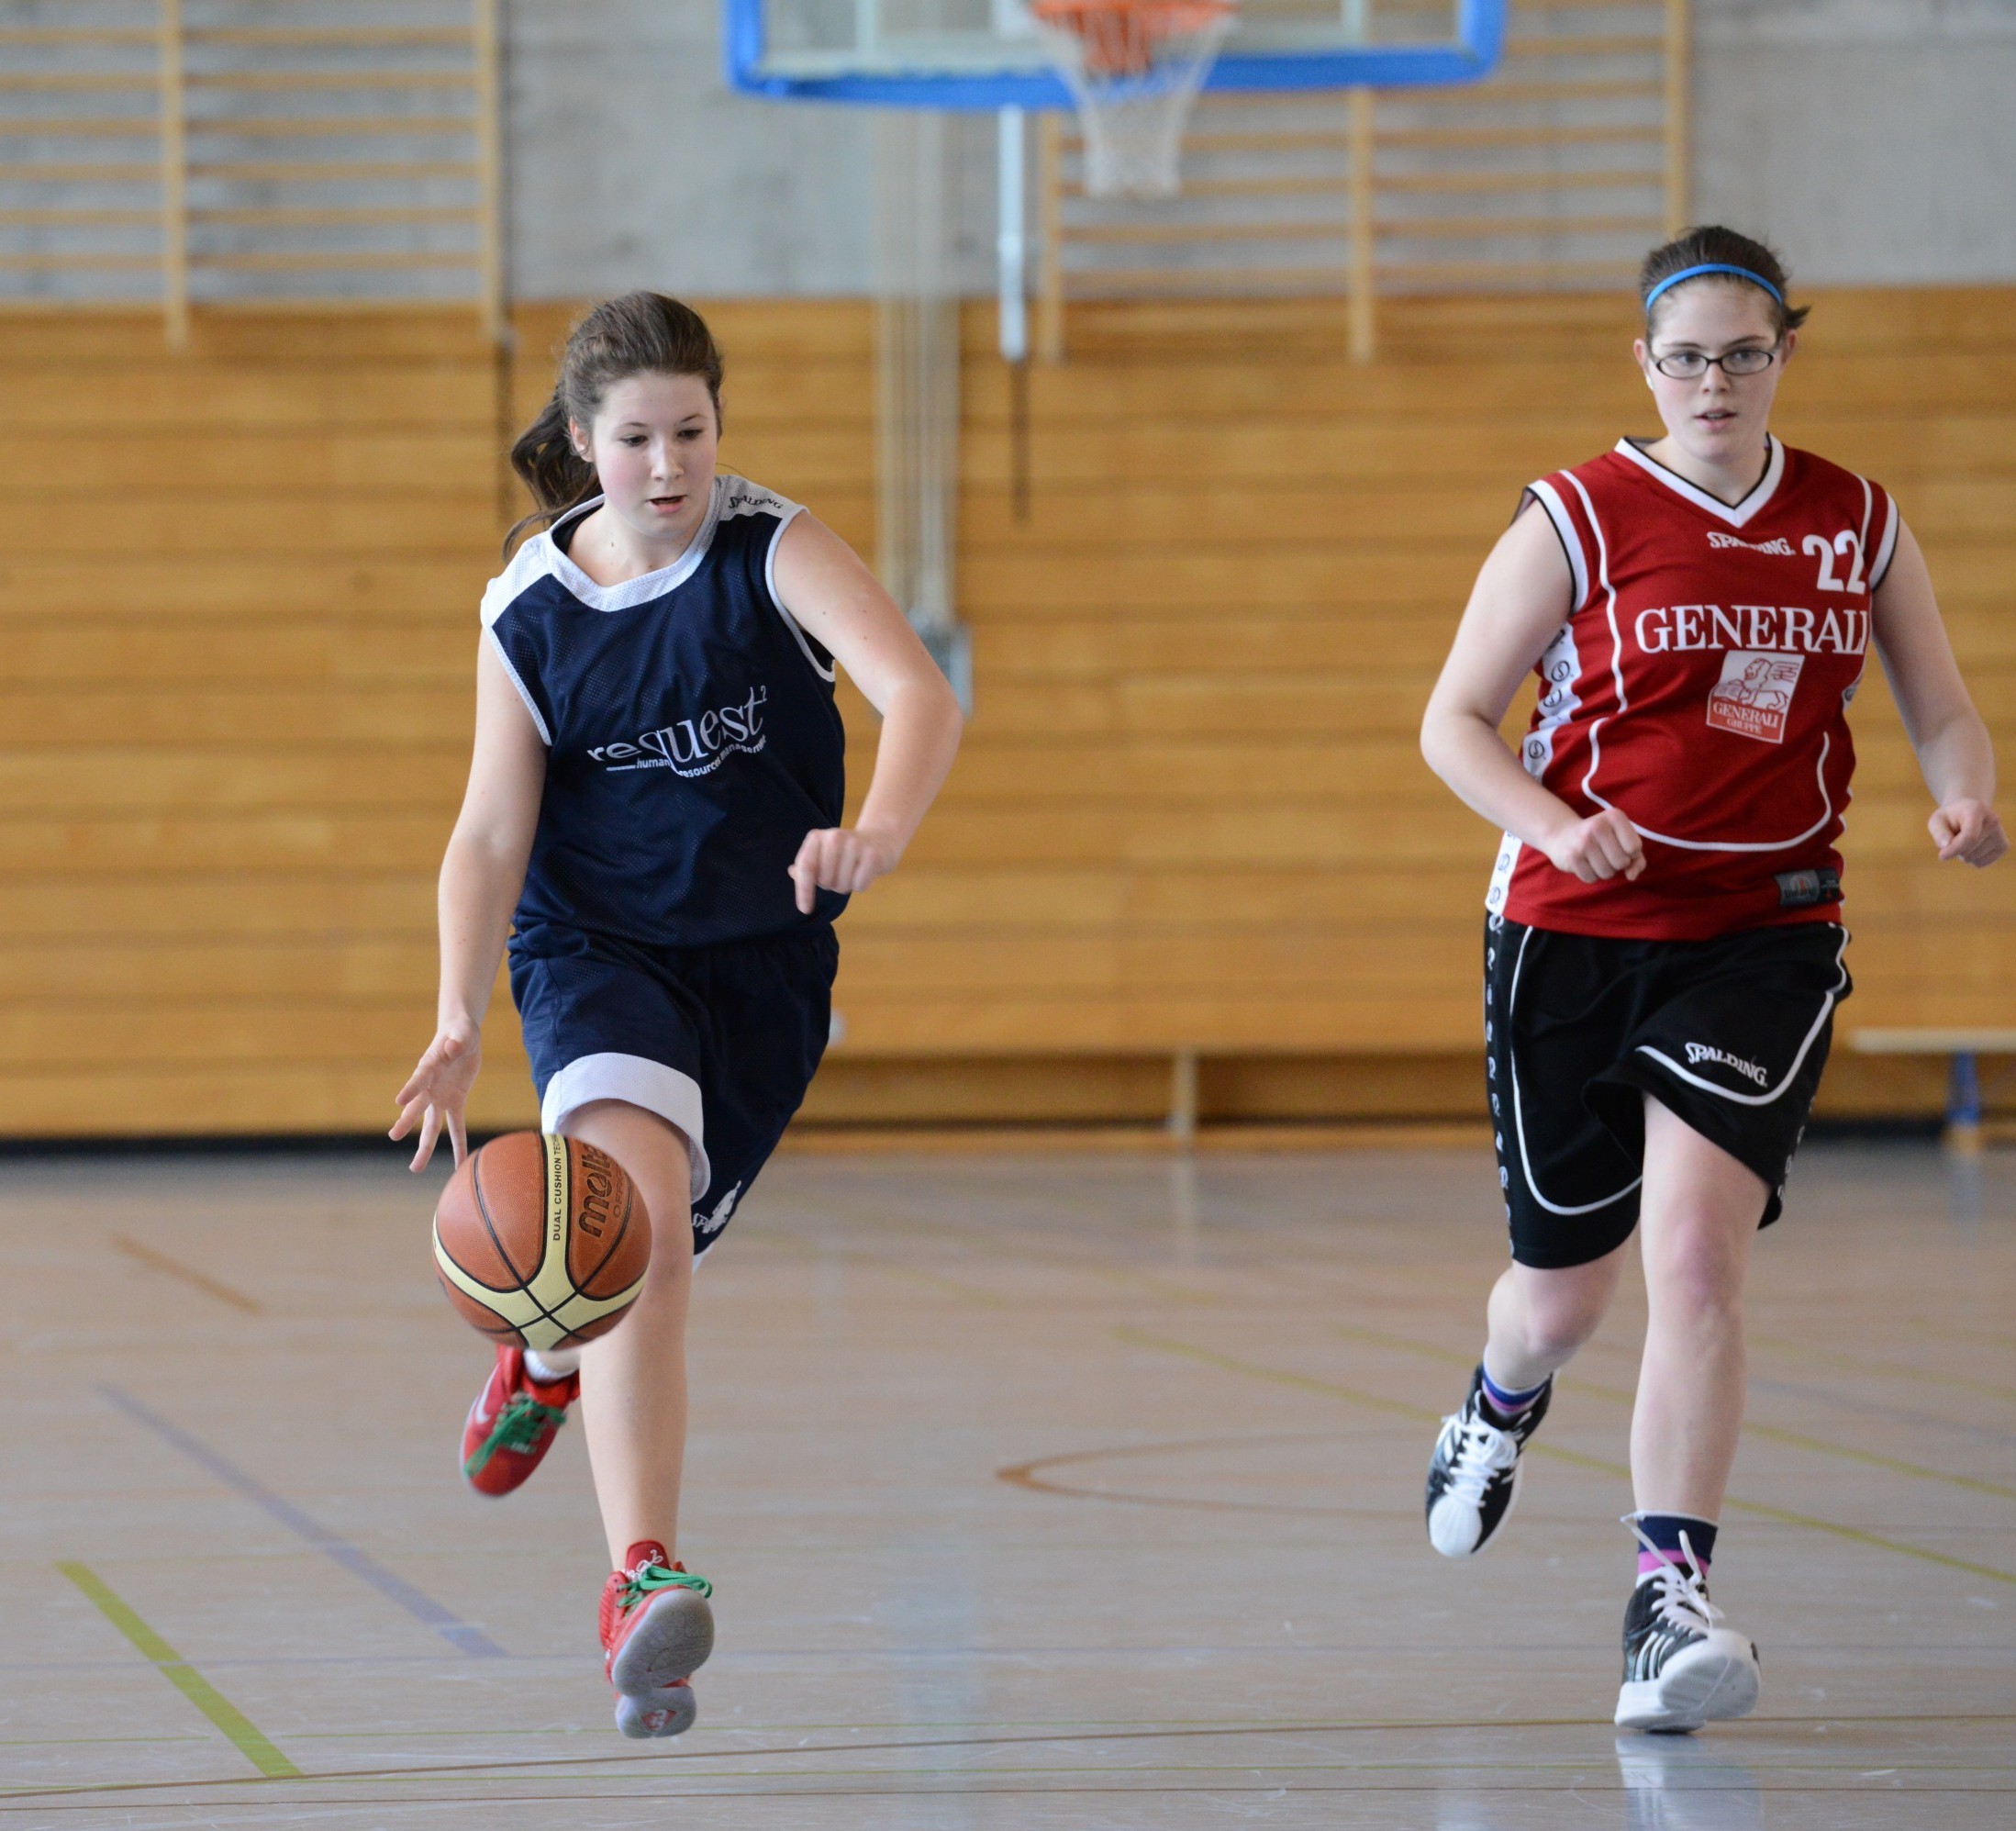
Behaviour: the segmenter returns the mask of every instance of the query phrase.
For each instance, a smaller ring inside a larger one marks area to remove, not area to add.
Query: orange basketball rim
[[[1087,75],[1108,80],[1144,76],[1154,65],[1158,50],[1166,41],[1208,31],[1232,17],[1237,8],[1231,0],[1035,0],[1030,11],[1045,25],[1077,37],[1084,43],[1084,67]]]

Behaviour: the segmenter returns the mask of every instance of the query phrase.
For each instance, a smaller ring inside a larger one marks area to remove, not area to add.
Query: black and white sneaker
[[[1546,1413],[1551,1398],[1551,1378],[1536,1401],[1507,1427],[1493,1423],[1484,1412],[1481,1366],[1474,1374],[1468,1396],[1461,1411],[1443,1419],[1426,1482],[1425,1507],[1428,1535],[1435,1550],[1449,1557],[1467,1557],[1480,1551],[1511,1513],[1520,1485],[1520,1453]]]
[[[1691,1563],[1665,1565],[1638,1582],[1628,1605],[1623,1626],[1623,1680],[1614,1721],[1621,1729],[1687,1734],[1709,1722],[1741,1717],[1754,1709],[1760,1686],[1759,1658],[1754,1642],[1722,1624],[1723,1615],[1710,1602],[1704,1579]]]

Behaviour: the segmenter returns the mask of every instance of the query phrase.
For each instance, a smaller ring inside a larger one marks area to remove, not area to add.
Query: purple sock
[[[1487,1367],[1480,1363],[1481,1393],[1492,1411],[1503,1423],[1510,1423],[1533,1405],[1546,1390],[1548,1381],[1544,1380],[1531,1389],[1520,1390],[1504,1389],[1492,1379]]]
[[[1642,1540],[1639,1546],[1638,1573],[1641,1580],[1666,1565],[1682,1566],[1689,1560],[1680,1540],[1683,1533],[1693,1554],[1693,1564],[1702,1577],[1707,1577],[1719,1529],[1715,1523],[1687,1514],[1645,1513],[1633,1516],[1633,1523],[1654,1549],[1648,1550]]]

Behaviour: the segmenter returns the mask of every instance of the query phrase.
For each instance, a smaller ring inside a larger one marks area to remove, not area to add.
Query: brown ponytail
[[[551,398],[511,447],[510,463],[537,506],[506,535],[505,551],[529,528],[546,524],[598,492],[599,483],[594,465],[579,454],[569,433],[570,421],[589,427],[611,385],[640,373],[696,376],[706,382],[719,425],[723,358],[706,322],[689,307],[664,295],[640,290],[608,299],[596,306],[571,330]]]

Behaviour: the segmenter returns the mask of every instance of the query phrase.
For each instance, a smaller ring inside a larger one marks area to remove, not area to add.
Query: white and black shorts
[[[1597,937],[1537,929],[1492,916],[1486,932],[1486,1029],[1489,1097],[1514,1260],[1542,1269],[1587,1264],[1621,1245],[1637,1225],[1643,1146],[1643,1097],[1650,1095],[1760,1177],[1769,1191],[1760,1225],[1778,1218],[1787,1172],[1807,1122],[1828,1053],[1833,1011],[1853,988],[1843,961],[1848,934],[1837,922],[1811,921],[1750,929],[1699,943]]]

